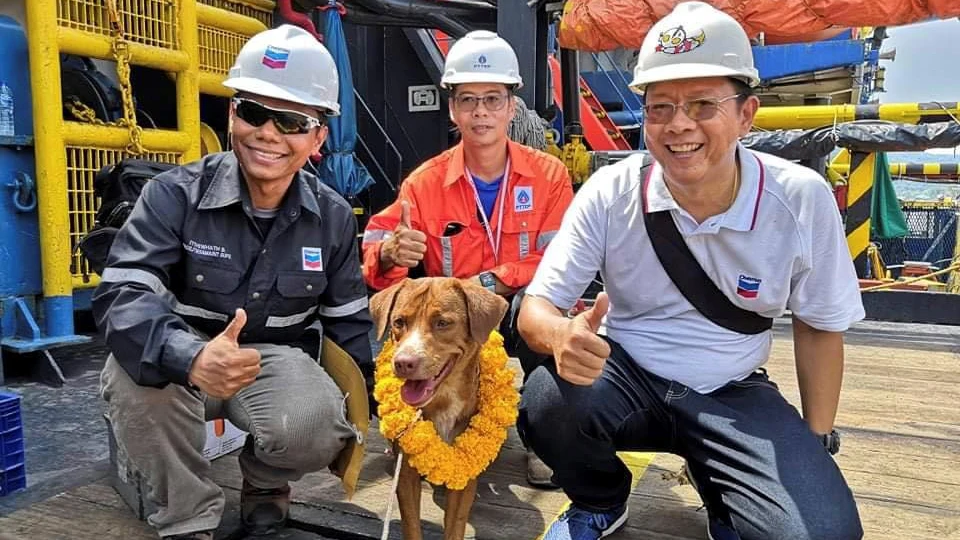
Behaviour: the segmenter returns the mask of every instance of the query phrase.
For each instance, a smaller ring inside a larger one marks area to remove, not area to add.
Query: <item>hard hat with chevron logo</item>
[[[250,38],[240,51],[224,85],[236,90],[293,102],[322,109],[329,115],[338,115],[340,108],[338,100],[339,84],[336,64],[328,50],[312,35],[304,29],[287,24],[263,31]]]

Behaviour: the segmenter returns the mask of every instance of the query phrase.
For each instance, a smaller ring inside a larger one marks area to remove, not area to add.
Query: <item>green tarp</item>
[[[909,230],[897,196],[889,170],[888,159],[883,151],[876,154],[875,174],[872,192],[871,229],[871,238],[880,239],[901,238],[907,236]]]

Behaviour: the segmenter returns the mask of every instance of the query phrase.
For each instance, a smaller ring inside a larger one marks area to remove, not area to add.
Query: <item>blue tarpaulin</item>
[[[353,155],[357,140],[356,109],[351,67],[344,34],[339,6],[331,6],[326,12],[324,44],[334,58],[338,69],[341,115],[329,118],[329,133],[323,149],[323,158],[317,168],[320,180],[348,199],[354,197],[373,184],[374,180],[363,164]]]

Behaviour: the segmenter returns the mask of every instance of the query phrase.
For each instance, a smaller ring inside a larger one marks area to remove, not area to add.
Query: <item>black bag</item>
[[[644,212],[644,220],[647,232],[658,258],[669,277],[688,301],[703,315],[721,327],[744,334],[758,334],[772,328],[773,320],[762,316],[755,312],[743,309],[733,304],[706,273],[693,255],[675,224],[669,211]],[[644,190],[643,197],[647,196]]]
[[[94,226],[81,240],[78,247],[88,262],[92,271],[100,275],[105,267],[110,247],[117,233],[130,214],[143,188],[150,179],[178,165],[148,160],[129,158],[120,161],[116,164],[103,167],[94,178],[94,195],[100,199],[100,205],[96,213]]]

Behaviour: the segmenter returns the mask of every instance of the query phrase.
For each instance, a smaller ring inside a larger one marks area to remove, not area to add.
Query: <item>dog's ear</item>
[[[486,343],[490,333],[499,325],[509,307],[508,302],[500,296],[470,281],[460,281],[465,296],[470,334],[475,341],[481,344]]]
[[[390,317],[395,304],[398,293],[407,285],[410,280],[405,277],[403,280],[373,295],[370,300],[370,312],[376,327],[377,340],[381,339],[389,323]]]

